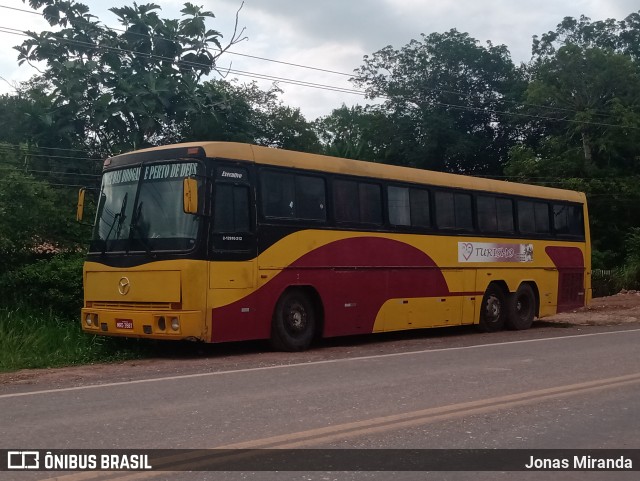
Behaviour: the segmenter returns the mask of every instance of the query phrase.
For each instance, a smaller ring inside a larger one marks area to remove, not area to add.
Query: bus
[[[102,335],[171,340],[218,342],[269,339],[276,350],[303,351],[317,338],[446,326],[477,325],[480,330],[527,329],[535,319],[588,305],[591,297],[591,254],[586,197],[583,193],[565,190],[227,142],[195,142],[152,148],[115,156],[105,160],[93,233],[83,270],[84,298],[81,321],[84,332]],[[77,218],[82,219],[84,194],[80,194]]]

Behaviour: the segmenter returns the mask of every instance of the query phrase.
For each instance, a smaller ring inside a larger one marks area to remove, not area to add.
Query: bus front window
[[[94,252],[183,251],[195,248],[201,217],[183,212],[183,178],[197,175],[200,165],[195,162],[165,162],[121,169],[104,172],[94,232],[90,250]]]

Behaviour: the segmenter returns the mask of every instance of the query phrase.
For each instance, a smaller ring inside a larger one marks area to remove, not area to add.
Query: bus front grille
[[[88,307],[96,309],[128,310],[171,310],[173,306],[172,303],[160,302],[123,302],[96,301],[92,302],[88,302]]]

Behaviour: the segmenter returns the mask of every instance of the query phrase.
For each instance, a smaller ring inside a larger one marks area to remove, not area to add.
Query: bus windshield
[[[200,169],[197,162],[166,162],[160,163],[151,163],[104,172],[90,251],[94,252],[185,251],[193,249],[196,243],[200,222],[200,216],[183,213],[183,178],[198,175]]]

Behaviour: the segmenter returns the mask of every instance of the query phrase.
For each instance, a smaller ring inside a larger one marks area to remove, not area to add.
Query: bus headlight
[[[88,327],[91,327],[93,324],[92,314],[88,313],[85,318],[85,322]]]
[[[164,316],[160,316],[157,321],[158,329],[162,331],[165,331],[166,329],[166,321]]]
[[[174,331],[178,331],[180,327],[180,322],[178,318],[175,317],[171,319],[171,327]]]

